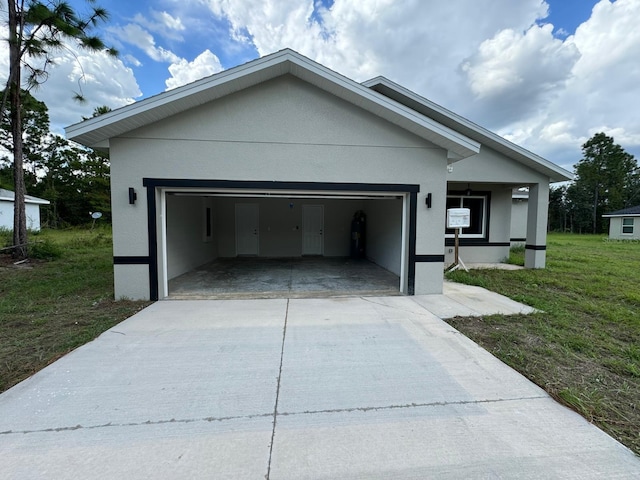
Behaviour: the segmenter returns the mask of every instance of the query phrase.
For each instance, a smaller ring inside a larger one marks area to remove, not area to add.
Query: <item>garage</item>
[[[490,134],[443,110],[380,78],[360,84],[291,50],[284,50],[66,128],[69,139],[110,153],[114,257],[114,297],[160,300],[179,293],[174,280],[190,272],[221,273],[215,266],[236,259],[249,266],[275,259],[287,260],[290,273],[319,260],[350,259],[352,218],[359,210],[366,214],[366,259],[375,267],[394,276],[394,292],[407,295],[441,293],[443,283],[447,182],[475,182],[529,185],[532,202],[540,207],[529,211],[529,266],[541,266],[544,254],[546,172],[533,171],[529,164],[539,166],[539,159],[522,154],[522,163],[507,156],[519,152],[495,139],[493,148],[482,149],[479,140]],[[505,243],[500,236],[509,229],[492,226],[480,240],[490,246]],[[347,268],[351,277],[365,276]],[[492,201],[504,198],[493,194]]]
[[[363,294],[391,294],[408,293],[413,275],[410,268],[411,214],[411,197],[417,186],[403,185],[324,184],[320,185],[269,182],[269,191],[243,182],[206,181],[209,188],[201,188],[204,181],[146,179],[146,185],[156,202],[151,202],[149,216],[157,221],[152,227],[159,235],[150,245],[157,244],[159,298],[220,298],[293,296]]]

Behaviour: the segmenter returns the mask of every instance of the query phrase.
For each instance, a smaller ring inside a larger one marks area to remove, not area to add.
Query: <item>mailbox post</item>
[[[459,234],[462,228],[467,228],[471,226],[470,217],[470,208],[452,208],[447,210],[447,228],[454,229],[455,231],[455,259],[454,264],[448,271],[453,271],[461,267],[466,271],[468,270],[459,255]]]

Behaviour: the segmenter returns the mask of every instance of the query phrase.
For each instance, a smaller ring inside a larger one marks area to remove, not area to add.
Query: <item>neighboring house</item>
[[[170,279],[220,257],[247,255],[274,257],[310,255],[349,256],[352,216],[359,209],[366,213],[366,257],[399,276],[401,292],[412,295],[442,292],[444,266],[453,260],[453,231],[445,231],[446,207],[470,207],[473,224],[461,234],[461,257],[467,262],[496,262],[508,257],[510,242],[512,189],[523,186],[529,187],[525,263],[530,268],[544,268],[549,183],[570,179],[571,173],[544,159],[382,77],[360,84],[287,49],[66,128],[68,139],[110,152],[115,284],[115,298],[166,298]]]
[[[610,218],[609,233],[609,238],[612,239],[628,240],[633,239],[640,239],[640,205],[627,208],[603,215],[603,218]]]
[[[528,195],[528,188],[523,187],[513,189],[512,196],[511,223],[510,238],[511,244],[521,244],[526,242],[527,228]]]
[[[13,191],[4,189],[0,189],[0,228],[13,229],[14,217],[14,201],[15,195]],[[49,205],[50,201],[27,195],[25,195],[25,207],[27,223],[27,228],[36,231],[40,230],[40,205]]]

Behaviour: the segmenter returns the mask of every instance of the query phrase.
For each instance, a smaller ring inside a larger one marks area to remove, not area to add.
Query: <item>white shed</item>
[[[13,191],[4,189],[0,189],[0,228],[13,230],[14,206],[14,201],[15,195]],[[25,197],[25,206],[27,222],[27,228],[36,231],[40,230],[41,226],[40,221],[40,205],[50,205],[50,202],[47,200],[27,195]]]

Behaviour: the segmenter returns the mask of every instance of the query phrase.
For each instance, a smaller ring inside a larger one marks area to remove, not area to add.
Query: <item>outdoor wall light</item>
[[[428,193],[426,196],[425,201],[426,206],[429,210],[431,208],[432,204],[432,193]]]
[[[134,189],[133,187],[129,187],[128,192],[129,204],[133,205],[137,199],[137,194]]]
[[[466,196],[470,196],[472,193],[472,191],[470,187],[470,184],[468,184],[468,187],[466,191],[465,192]]]

